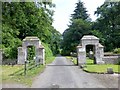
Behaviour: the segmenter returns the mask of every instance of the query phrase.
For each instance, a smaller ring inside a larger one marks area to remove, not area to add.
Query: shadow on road
[[[77,66],[75,65],[46,65],[49,66]]]
[[[64,57],[62,55],[58,54],[57,53],[56,57]]]

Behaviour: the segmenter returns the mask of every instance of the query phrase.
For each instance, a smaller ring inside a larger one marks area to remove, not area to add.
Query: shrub
[[[53,54],[50,48],[49,49],[49,45],[45,43],[42,43],[43,47],[44,45],[45,51],[45,56],[46,58],[49,57],[53,56]]]
[[[120,48],[115,48],[113,51],[113,53],[118,54],[120,54]]]

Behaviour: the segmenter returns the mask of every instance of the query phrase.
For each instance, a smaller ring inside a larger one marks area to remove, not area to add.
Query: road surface
[[[36,78],[33,83],[31,87],[32,88],[118,88],[118,76],[116,75],[107,75],[101,74],[103,75],[99,74],[93,74],[87,73],[81,70],[78,66],[74,66],[72,62],[71,61],[66,59],[65,57],[59,56],[60,57],[56,57],[56,59],[51,64],[47,65],[45,71],[37,77]]]

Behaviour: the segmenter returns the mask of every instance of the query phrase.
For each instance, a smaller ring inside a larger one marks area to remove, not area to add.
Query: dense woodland
[[[22,45],[22,40],[27,36],[35,36],[39,37],[46,50],[46,56],[51,56],[60,53],[63,55],[69,55],[71,51],[72,52],[76,52],[76,46],[80,43],[80,39],[81,39],[83,35],[94,35],[100,38],[100,42],[105,46],[105,51],[111,51],[116,48],[120,48],[120,2],[103,2],[105,3],[96,9],[98,10],[94,12],[96,16],[97,14],[98,18],[95,22],[91,21],[91,20],[83,3],[79,0],[76,4],[76,6],[73,14],[71,14],[70,24],[66,30],[64,32],[62,36],[53,26],[52,27],[54,11],[51,9],[55,7],[54,3],[48,2],[50,3],[44,2],[40,3],[28,2],[3,2],[2,5],[2,33],[1,37],[2,39],[2,43],[0,46],[0,48],[3,48],[4,52],[4,58],[11,58],[9,59],[17,58],[17,47]]]
[[[76,52],[76,46],[80,43],[80,39],[81,39],[83,35],[94,35],[100,38],[100,42],[104,47],[105,51],[109,52],[112,51],[119,52],[120,54],[120,50],[114,48],[120,48],[120,11],[120,2],[104,2],[104,4],[97,8],[97,11],[95,11],[95,15],[99,16],[98,17],[97,20],[93,22],[90,18],[88,13],[87,12],[86,8],[84,6],[83,2],[80,1],[76,3],[76,6],[73,14],[71,14],[71,17],[70,24],[66,30],[64,31],[63,36],[63,40],[61,46],[63,50],[62,49],[62,54],[65,55],[70,55],[70,52]]]
[[[44,46],[45,46],[46,51],[46,55],[49,56],[54,55],[59,53],[60,41],[61,34],[52,26],[53,19],[52,17],[54,12],[52,9],[55,5],[51,3],[44,2],[40,3],[28,2],[3,2],[2,5],[2,44],[0,47],[2,47],[4,51],[4,58],[17,58],[17,47],[22,45],[22,40],[27,36],[35,36],[39,37],[39,38]]]

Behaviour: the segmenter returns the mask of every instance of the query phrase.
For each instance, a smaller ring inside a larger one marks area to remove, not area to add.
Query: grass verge
[[[66,56],[67,59],[72,61],[76,66],[77,64],[77,58],[75,57],[70,56]]]
[[[113,71],[116,73],[120,73],[120,65],[106,64],[98,65],[100,64],[93,64],[93,60],[89,59],[87,59],[86,62],[86,64],[84,68],[82,69],[85,71],[91,73],[106,73],[107,71],[108,66],[109,67],[113,68]],[[76,65],[77,63],[77,59],[75,58],[72,59],[72,57],[70,56],[65,57],[68,59],[71,59],[73,63]]]
[[[116,73],[120,73],[120,69],[119,71],[120,65],[106,64],[100,64],[102,65],[97,64],[93,64],[93,60],[89,59],[87,59],[87,62],[84,68],[83,69],[84,71],[92,73],[107,73],[107,68],[110,67],[114,69],[112,70]]]
[[[84,71],[92,73],[107,73],[107,68],[110,67],[114,69],[112,70],[116,73],[120,73],[119,69],[119,65],[113,65],[107,64],[109,65],[85,65],[87,66],[83,68]]]
[[[93,60],[89,59],[88,58],[85,66],[83,69],[84,71],[92,73],[107,73],[107,68],[110,67],[114,69],[112,70],[116,73],[120,73],[120,69],[119,71],[120,65],[106,64],[100,64],[102,65],[97,64],[93,64]]]
[[[54,56],[52,57],[47,57],[46,60],[46,64],[52,63],[55,58]]]
[[[33,81],[35,77],[44,71],[45,67],[45,65],[40,65],[29,70],[27,70],[27,73],[25,77],[24,72],[24,65],[14,65],[13,67],[9,65],[4,65],[0,66],[1,68],[2,66],[2,83],[21,83],[26,85],[30,87],[31,86]],[[55,58],[56,57],[49,57],[47,58],[46,59],[46,64],[48,64],[52,62]],[[20,72],[18,71],[22,72],[24,73],[17,74],[16,72]]]

